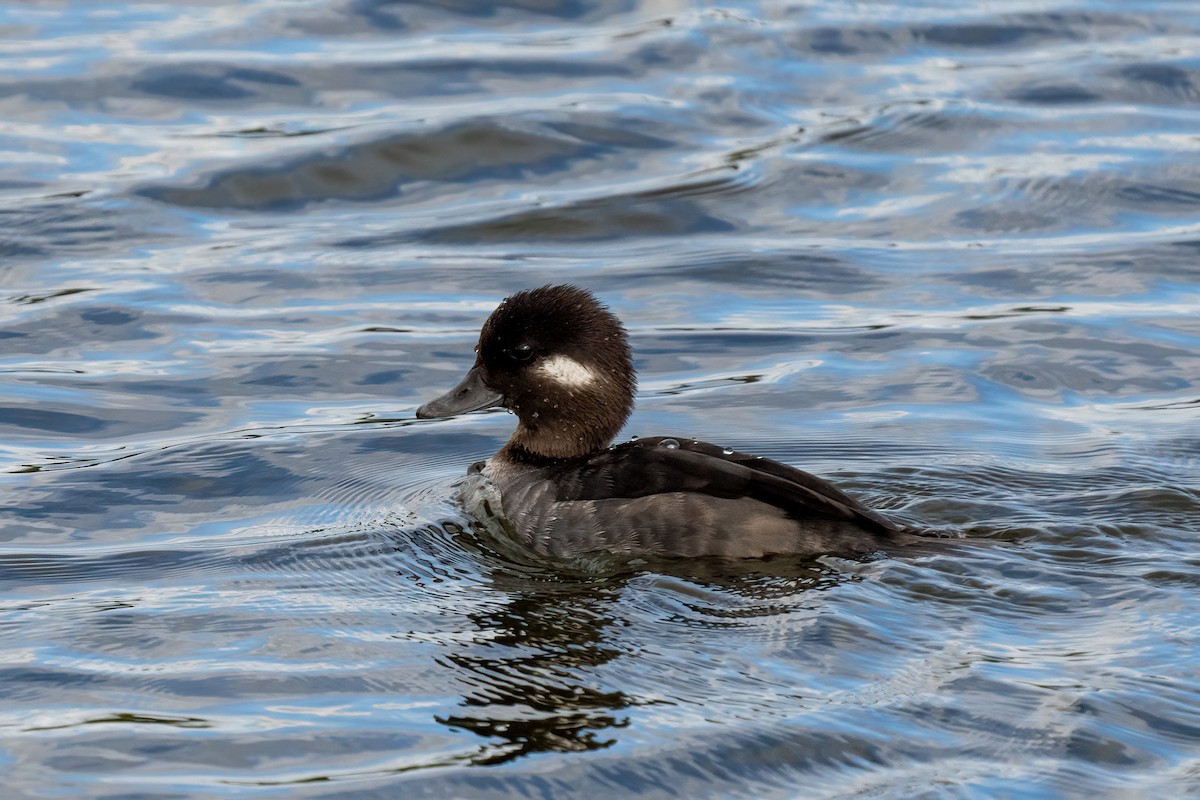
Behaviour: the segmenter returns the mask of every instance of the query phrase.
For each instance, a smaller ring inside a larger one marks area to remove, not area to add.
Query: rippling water
[[[1200,6],[1189,1],[759,3],[321,0],[123,4],[14,1],[0,10],[0,587],[0,768],[14,797],[598,797],[1200,797],[1200,554]],[[468,363],[479,323],[505,293],[553,280],[592,287],[631,327],[642,386],[628,433],[694,435],[814,470],[897,517],[966,531],[973,541],[926,557],[679,565],[620,574],[513,559],[488,549],[454,502],[465,466],[497,449],[514,424],[505,413],[416,422],[412,409],[453,383]]]

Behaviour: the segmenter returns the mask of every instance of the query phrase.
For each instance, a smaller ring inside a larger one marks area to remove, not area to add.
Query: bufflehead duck
[[[474,364],[461,382],[446,394],[417,408],[418,418],[442,417],[501,405],[516,413],[519,423],[511,438],[489,461],[474,467],[498,492],[500,508],[490,509],[523,544],[544,555],[570,558],[597,551],[626,556],[757,558],[775,554],[859,554],[925,540],[868,508],[820,478],[781,463],[685,438],[655,437],[609,446],[632,412],[636,382],[626,332],[619,320],[588,291],[567,284],[522,291],[503,300],[482,326]]]

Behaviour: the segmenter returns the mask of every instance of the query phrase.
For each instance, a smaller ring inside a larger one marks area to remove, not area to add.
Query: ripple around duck
[[[246,577],[263,567],[299,587],[301,576],[341,583],[340,591],[353,595],[392,583],[401,566],[412,570],[412,580],[435,581],[439,562],[464,567],[469,555],[440,524],[459,515],[449,506],[453,489],[436,470],[412,469],[413,463],[434,467],[441,458],[458,473],[457,455],[420,455],[422,436],[410,436],[408,452],[396,451],[391,458],[348,459],[346,454],[368,441],[369,449],[385,452],[376,441],[377,431],[358,426],[352,431],[292,431],[288,437],[189,443],[159,450],[128,454],[80,477],[68,472],[50,473],[35,487],[23,487],[12,509],[20,520],[45,525],[48,497],[75,507],[78,524],[89,527],[106,517],[118,531],[156,520],[158,537],[171,543],[158,549],[120,544],[117,535],[97,536],[84,555],[67,555],[51,550],[10,550],[0,558],[3,577],[14,585],[99,582],[137,575],[166,580],[186,575],[233,573]],[[208,524],[181,527],[171,509],[182,494],[207,504],[211,516]],[[124,511],[132,506],[144,508],[140,519],[128,519]],[[261,507],[251,511],[245,503],[255,497],[264,498]],[[395,554],[405,552],[421,556],[406,562]],[[69,521],[57,512],[53,521],[60,526]],[[325,471],[324,463],[350,465]]]
[[[101,583],[119,578],[175,577],[213,569],[221,560],[216,554],[200,551],[190,551],[173,548],[154,550],[145,549],[102,555],[74,556],[56,553],[34,552],[12,552],[0,553],[0,585],[5,585],[13,590],[32,585],[40,588],[75,583]]]

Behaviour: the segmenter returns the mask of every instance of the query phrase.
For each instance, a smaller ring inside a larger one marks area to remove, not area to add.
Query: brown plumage
[[[549,286],[517,293],[504,300],[483,325],[474,365],[459,386],[417,410],[417,417],[443,416],[500,404],[516,412],[520,423],[507,444],[477,472],[499,492],[500,509],[484,504],[520,542],[545,555],[567,558],[601,550],[615,555],[681,557],[760,557],[773,554],[861,553],[924,541],[912,531],[871,510],[822,479],[783,464],[691,440],[660,437],[609,446],[632,411],[635,379],[626,333],[620,322],[588,292],[575,286]]]

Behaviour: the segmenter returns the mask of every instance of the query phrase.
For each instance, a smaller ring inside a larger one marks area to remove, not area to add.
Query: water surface
[[[1200,613],[1200,136],[1200,9],[1190,2],[780,2],[716,6],[683,2],[395,2],[367,0],[126,5],[11,2],[0,13],[0,488],[0,770],[16,797],[1200,797]],[[697,436],[816,471],[897,518],[965,531],[969,545],[918,557],[569,569],[495,551],[457,507],[454,490],[468,464],[496,450],[514,425],[504,412],[417,422],[414,407],[453,384],[469,364],[479,324],[506,293],[559,280],[592,287],[629,325],[642,384],[627,434]]]

